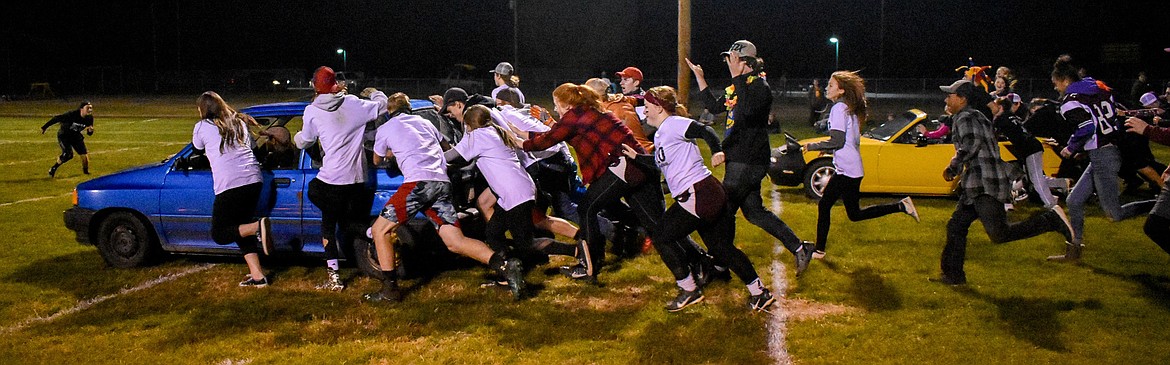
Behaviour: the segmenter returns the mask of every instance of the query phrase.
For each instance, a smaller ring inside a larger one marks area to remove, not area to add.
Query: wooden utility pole
[[[679,0],[678,21],[678,57],[677,62],[678,70],[677,75],[678,95],[680,104],[686,105],[689,98],[690,89],[691,71],[687,65],[686,60],[689,56],[691,45],[691,4],[690,0]]]

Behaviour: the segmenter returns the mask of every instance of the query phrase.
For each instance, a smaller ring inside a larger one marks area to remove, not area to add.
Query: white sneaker
[[[920,222],[920,218],[916,209],[912,201],[911,197],[904,197],[900,202],[903,207],[903,211],[908,214],[914,218],[916,222]]]

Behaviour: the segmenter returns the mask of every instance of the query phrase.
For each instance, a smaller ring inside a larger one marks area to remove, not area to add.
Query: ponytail
[[[601,104],[601,95],[591,88],[585,85],[578,85],[570,83],[564,83],[556,88],[553,93],[554,99],[571,107],[581,107],[592,108],[600,113],[605,111]]]

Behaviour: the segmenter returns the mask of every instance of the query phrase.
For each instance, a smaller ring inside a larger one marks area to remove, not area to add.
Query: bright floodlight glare
[[[829,39],[830,43],[838,43],[839,41],[839,39],[835,37],[832,37]]]
[[[343,54],[345,51],[344,50],[339,48],[339,49],[336,50],[336,53],[339,54]]]
[[[273,80],[272,83],[274,85],[280,85],[280,82],[277,80]]]

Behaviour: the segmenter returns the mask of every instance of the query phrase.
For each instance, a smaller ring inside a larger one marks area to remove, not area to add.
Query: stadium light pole
[[[835,66],[833,71],[836,72],[835,71],[839,70],[839,47],[840,41],[836,36],[829,38],[829,42],[833,44],[835,48]]]
[[[343,59],[343,71],[347,71],[347,51],[339,47],[336,51],[337,54],[342,55]]]

